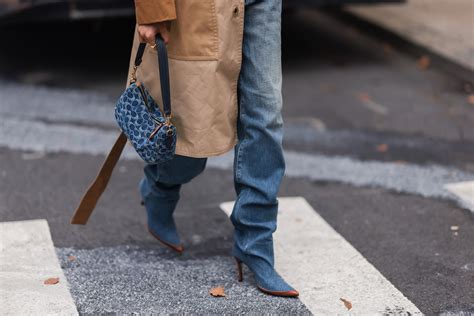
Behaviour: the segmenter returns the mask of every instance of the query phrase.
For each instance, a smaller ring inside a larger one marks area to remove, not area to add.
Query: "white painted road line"
[[[103,126],[117,127],[113,111],[116,100],[111,99],[106,96],[88,91],[66,89],[62,89],[13,83],[0,80],[0,117],[5,118],[15,117],[27,120],[34,120],[52,122],[65,122],[89,124],[97,124]],[[26,104],[28,110],[24,109]]]
[[[70,294],[67,281],[61,268],[55,252],[48,225],[45,220],[32,220],[28,221],[8,222],[0,222],[0,315],[78,315],[74,302]],[[47,278],[59,277],[59,283],[52,285],[47,285],[43,283]]]
[[[274,236],[276,268],[278,272],[300,292],[300,299],[314,315],[356,314],[360,315],[389,314],[408,315],[421,314],[418,308],[399,291],[349,243],[328,224],[309,204],[303,197],[286,197],[279,199],[278,228]],[[229,216],[232,211],[234,201],[220,204],[221,209]],[[340,298],[350,301],[353,308],[348,312]]]
[[[108,153],[118,134],[119,130],[113,117],[113,100],[101,95],[80,91],[43,88],[5,83],[0,91],[0,146],[16,150],[40,152],[40,156],[49,153],[66,152],[77,154],[103,155]],[[466,208],[466,203],[460,200],[457,195],[449,192],[444,184],[474,180],[474,174],[446,166],[436,165],[419,165],[408,163],[403,164],[391,162],[363,161],[343,156],[327,156],[285,150],[285,159],[287,163],[286,176],[306,178],[313,181],[330,181],[346,183],[357,186],[374,186],[404,193],[414,194],[429,198],[438,198],[454,200]],[[208,167],[230,170],[233,168],[233,149],[226,154],[209,158]],[[309,119],[293,118],[290,123],[309,126],[316,130],[325,130],[324,123]],[[131,146],[127,146],[123,154],[123,158],[141,160]],[[29,105],[27,113],[22,110],[22,106],[26,101]],[[24,159],[33,159],[38,156],[26,155]],[[29,126],[19,130],[17,126]],[[474,207],[467,207],[474,212]],[[286,133],[292,129],[285,129]]]
[[[76,154],[86,153],[94,155],[105,154],[109,151],[120,132],[118,128],[114,131],[107,131],[96,128],[83,126],[72,126],[65,124],[49,124],[39,121],[33,121],[23,120],[16,118],[11,118],[7,120],[0,120],[0,146],[21,150],[38,151],[46,153],[68,152]],[[123,156],[126,158],[136,159],[140,159],[131,146],[126,146]],[[19,129],[16,127],[25,125],[29,128]]]
[[[459,202],[458,197],[447,191],[444,185],[448,183],[474,180],[474,174],[457,169],[438,165],[422,166],[408,163],[402,164],[391,162],[363,161],[343,156],[329,156],[296,152],[285,150],[284,152],[287,163],[286,175],[292,177],[299,177],[317,181],[332,181],[352,184],[358,186],[375,186],[399,192],[414,194],[425,197],[449,199]],[[61,123],[50,124],[39,121],[30,121],[12,117],[7,120],[0,120],[0,147],[5,147],[17,150],[34,151],[45,153],[67,152],[77,154],[83,154],[102,155],[107,154],[119,133],[118,129],[110,131],[92,127],[80,126],[73,126]],[[208,163],[209,167],[227,170],[233,170],[233,149],[226,154],[209,158]],[[131,146],[127,145],[122,156],[125,159],[141,160]],[[20,130],[16,127],[25,125],[29,128]],[[469,209],[474,212],[474,207]]]
[[[364,161],[342,156],[329,156],[297,152],[285,150],[284,153],[287,164],[285,175],[290,177],[303,178],[315,181],[330,181],[346,183],[357,186],[370,186],[380,187],[398,192],[414,194],[429,198],[437,198],[448,199],[460,202],[458,197],[447,191],[443,184],[449,183],[474,180],[474,174],[457,169],[438,165],[431,165],[423,166],[409,163],[403,164],[392,162]],[[232,170],[233,166],[233,151],[223,155],[209,158],[208,166],[221,169]],[[469,209],[474,212],[474,208]]]
[[[466,181],[464,182],[452,183],[445,185],[446,189],[457,196],[460,200],[461,202],[466,208],[474,211],[474,181]]]

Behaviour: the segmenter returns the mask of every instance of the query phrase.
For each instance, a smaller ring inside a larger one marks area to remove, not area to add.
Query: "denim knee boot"
[[[151,184],[149,183],[147,178],[143,177],[139,184],[139,189],[147,214],[147,224],[149,232],[157,239],[172,249],[178,252],[182,252],[183,248],[178,234],[173,216],[173,213],[179,200],[179,192],[182,184],[169,185],[158,182]]]
[[[173,216],[174,211],[180,198],[180,190],[183,184],[190,181],[204,170],[207,162],[207,158],[196,158],[179,155],[175,155],[172,159],[163,163],[146,165],[144,169],[145,176],[141,180],[139,184],[139,189],[142,200],[147,212],[148,228],[151,234],[157,239],[175,251],[182,252],[183,248],[178,234]]]
[[[282,113],[282,96],[281,41],[280,37],[281,23],[281,0],[270,1],[258,0],[245,0],[245,6],[242,66],[239,79],[239,110],[238,131],[239,141],[235,148],[234,163],[234,183],[237,199],[231,216],[231,220],[235,228],[233,254],[237,260],[239,280],[242,280],[242,263],[245,263],[254,274],[258,288],[268,294],[283,296],[298,296],[298,292],[286,282],[274,269],[274,252],[272,235],[276,229],[278,206],[277,194],[286,168],[282,147],[283,126]]]

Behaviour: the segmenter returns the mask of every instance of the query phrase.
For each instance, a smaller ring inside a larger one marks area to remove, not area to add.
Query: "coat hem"
[[[223,148],[212,152],[202,153],[197,154],[192,152],[193,151],[188,151],[180,149],[180,150],[176,149],[175,152],[176,155],[180,155],[185,156],[196,158],[208,158],[208,157],[221,155],[226,153],[236,146],[238,142],[238,141],[237,137],[231,144]]]

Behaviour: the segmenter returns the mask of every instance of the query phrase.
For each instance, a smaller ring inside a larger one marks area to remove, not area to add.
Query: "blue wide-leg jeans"
[[[274,259],[272,235],[276,228],[278,205],[277,195],[285,170],[285,162],[282,150],[283,121],[281,112],[282,108],[281,29],[281,0],[245,0],[243,56],[238,88],[239,114],[237,130],[239,141],[235,147],[234,164],[234,185],[237,197],[231,217],[231,221],[235,228],[233,254],[242,257],[263,261],[272,266],[274,265]],[[202,172],[206,166],[207,158],[196,158],[176,155],[172,160],[159,164],[145,166],[145,177],[155,195],[168,202],[173,201],[177,202],[181,185],[191,180]]]

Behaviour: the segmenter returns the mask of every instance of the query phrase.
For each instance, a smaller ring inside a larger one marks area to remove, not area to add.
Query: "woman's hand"
[[[166,44],[168,43],[169,39],[169,21],[162,21],[164,22],[159,22],[151,24],[140,24],[137,31],[141,42],[146,42],[151,45],[155,45],[155,39],[157,34],[161,34],[161,36]]]

